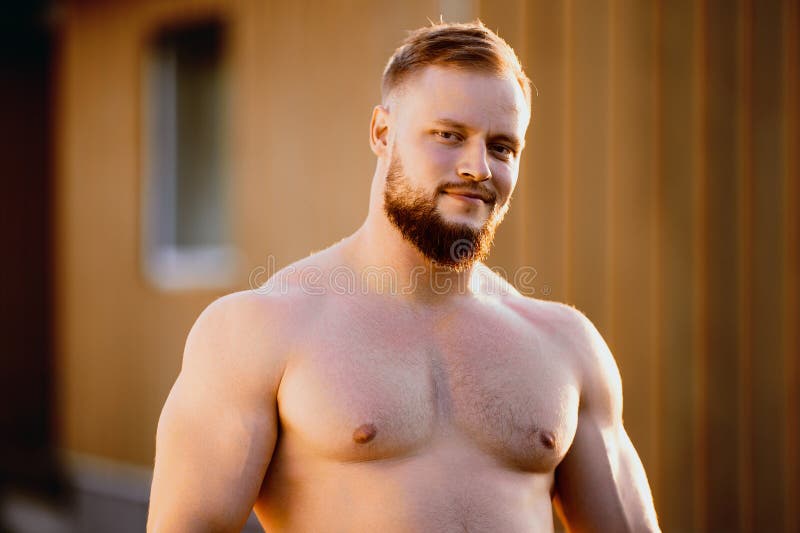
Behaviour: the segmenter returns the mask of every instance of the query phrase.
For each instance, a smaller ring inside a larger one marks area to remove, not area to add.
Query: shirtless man
[[[319,532],[551,532],[553,502],[571,531],[626,532],[659,530],[644,469],[622,425],[621,379],[609,349],[589,320],[570,306],[522,296],[482,263],[514,189],[530,111],[530,84],[510,47],[480,23],[464,25],[439,24],[415,31],[393,55],[383,77],[383,103],[373,109],[369,142],[377,158],[366,222],[351,236],[278,272],[262,290],[239,292],[214,301],[200,316],[187,338],[182,369],[160,416],[148,531],[237,531],[253,509],[266,531]]]

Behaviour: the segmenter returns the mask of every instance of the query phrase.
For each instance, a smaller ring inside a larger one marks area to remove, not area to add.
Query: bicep
[[[276,390],[279,372],[264,361],[256,349],[263,344],[246,333],[253,330],[240,327],[242,319],[223,308],[204,312],[187,339],[183,367],[163,407],[156,435],[156,453],[147,531],[218,531],[239,530],[245,522],[256,499],[275,445],[277,430]]]
[[[579,420],[578,429],[570,450],[556,471],[556,507],[570,531],[657,531],[658,527],[649,487],[641,462],[623,426],[619,424],[603,427],[588,416],[581,416]]]
[[[155,468],[151,494],[150,525],[154,531],[182,529],[191,530],[239,530],[245,522],[256,498],[274,446],[276,433],[274,418],[266,410],[200,391],[191,380],[181,377],[177,381],[164,407],[157,431]]]

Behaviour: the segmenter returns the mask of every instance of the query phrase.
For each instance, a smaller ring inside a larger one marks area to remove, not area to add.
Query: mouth
[[[479,201],[485,203],[490,203],[492,200],[487,196],[478,192],[473,191],[451,190],[445,190],[444,193],[450,196],[455,197],[459,199],[466,199],[474,201]]]

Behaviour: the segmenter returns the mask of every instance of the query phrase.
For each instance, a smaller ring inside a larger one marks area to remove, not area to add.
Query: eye
[[[514,151],[509,147],[505,145],[499,144],[490,144],[490,149],[494,151],[500,158],[505,159],[510,159],[514,155]]]
[[[438,137],[445,141],[451,142],[455,142],[461,140],[461,138],[459,134],[455,132],[449,131],[437,131],[432,132]]]

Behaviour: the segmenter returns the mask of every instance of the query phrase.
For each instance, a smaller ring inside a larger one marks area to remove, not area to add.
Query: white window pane
[[[187,288],[228,284],[235,270],[231,233],[229,205],[227,84],[223,27],[216,22],[163,32],[153,41],[146,75],[146,123],[147,171],[143,214],[144,222],[145,267],[152,282],[166,288]]]

